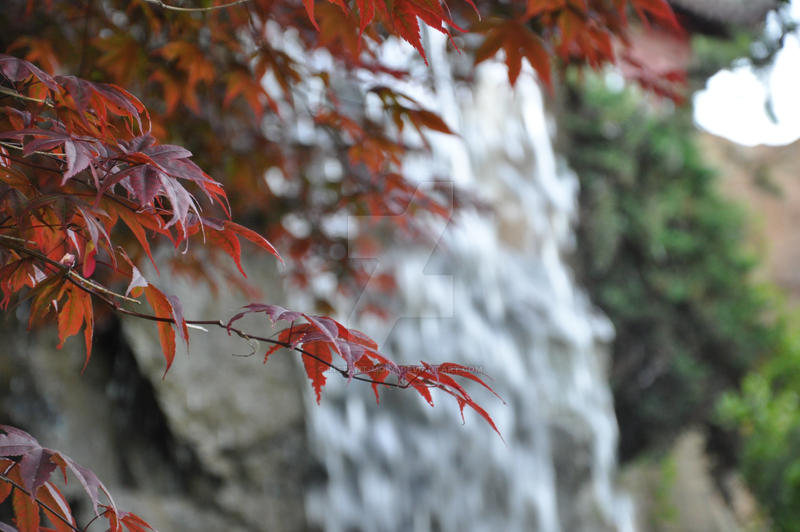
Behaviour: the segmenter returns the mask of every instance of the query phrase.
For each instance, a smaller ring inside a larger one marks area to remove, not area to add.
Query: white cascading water
[[[529,71],[510,90],[503,65],[491,64],[480,66],[470,87],[459,87],[453,82],[441,37],[428,36],[435,92],[413,87],[403,88],[440,113],[461,136],[433,138],[434,161],[410,161],[406,169],[410,175],[448,174],[492,206],[492,214],[463,213],[450,223],[435,253],[394,249],[381,259],[397,265],[398,297],[407,317],[394,323],[365,322],[357,325],[377,339],[388,338],[384,349],[402,363],[454,361],[482,369],[506,404],[472,386],[467,387],[494,418],[505,442],[480,418],[466,409],[466,423],[462,424],[454,399],[434,392],[435,409],[409,392],[385,391],[378,407],[368,387],[330,382],[321,405],[309,407],[309,431],[315,452],[327,471],[327,481],[307,494],[306,504],[309,520],[327,531],[521,531],[562,532],[633,531],[632,503],[615,489],[617,427],[606,377],[606,346],[613,333],[609,322],[592,310],[586,296],[574,283],[564,256],[574,243],[572,224],[576,215],[577,178],[556,162],[540,89]]]

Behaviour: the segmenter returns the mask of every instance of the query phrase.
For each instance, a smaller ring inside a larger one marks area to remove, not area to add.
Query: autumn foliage
[[[186,2],[171,4],[157,0],[7,2],[0,17],[3,53],[0,63],[0,308],[28,308],[30,327],[54,320],[61,345],[71,336],[82,334],[89,363],[95,319],[111,312],[153,321],[159,336],[167,370],[174,361],[177,339],[189,345],[189,325],[221,327],[231,335],[272,343],[263,360],[282,347],[299,353],[318,400],[331,368],[346,379],[370,382],[377,398],[381,385],[412,389],[433,405],[432,387],[454,396],[460,408],[470,407],[497,430],[489,414],[470,397],[464,382],[491,389],[475,370],[453,363],[399,365],[383,355],[373,340],[329,317],[253,302],[232,318],[185,316],[181,302],[142,274],[144,262],[208,281],[214,290],[216,274],[252,295],[241,259],[243,246],[254,246],[282,261],[277,249],[284,250],[290,278],[300,289],[324,267],[334,271],[345,295],[363,286],[366,273],[344,259],[330,267],[331,249],[349,243],[325,230],[325,221],[342,212],[372,215],[403,211],[449,217],[449,207],[435,191],[423,195],[402,167],[407,153],[427,149],[426,134],[453,134],[442,118],[391,86],[391,79],[406,80],[410,73],[381,63],[381,44],[395,37],[407,41],[427,63],[420,24],[445,33],[459,53],[472,52],[476,64],[502,53],[512,85],[521,76],[524,58],[544,85],[553,86],[553,73],[570,65],[601,66],[626,59],[627,33],[633,12],[644,25],[680,30],[666,0],[536,0],[474,4],[471,0],[379,0]],[[91,499],[95,515],[107,519],[111,530],[145,531],[151,527],[136,516],[119,511],[95,475],[59,453],[42,447],[30,435],[11,427],[0,427],[0,501],[11,496],[18,531],[39,530],[41,514],[58,530],[79,530],[63,496],[48,479],[56,470],[71,471]],[[287,325],[275,337],[260,337],[235,326],[247,314],[262,314],[271,322]],[[658,92],[671,95],[675,74],[662,86],[653,74],[633,68],[633,76]],[[318,167],[329,160],[339,169],[335,179],[320,179]],[[299,215],[309,230],[293,231],[286,220]],[[173,247],[171,258],[156,262],[155,248]],[[363,100],[355,106],[344,97],[355,89]],[[379,107],[380,116],[364,112],[367,99]],[[421,142],[409,142],[405,126],[415,129]],[[302,135],[291,125],[304,124],[311,134]],[[105,506],[98,503],[98,491],[109,497]]]

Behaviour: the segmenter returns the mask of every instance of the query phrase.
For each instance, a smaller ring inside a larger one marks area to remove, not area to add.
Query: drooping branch
[[[402,384],[375,380],[359,375],[349,375],[348,371],[304,349],[300,346],[294,345],[288,341],[283,341],[246,332],[245,330],[227,325],[221,320],[196,320],[186,319],[184,323],[197,326],[214,326],[230,332],[247,341],[254,340],[267,343],[294,351],[304,356],[312,359],[327,366],[345,378],[351,378],[362,382],[403,389],[407,388],[413,383],[409,382]],[[138,312],[120,306],[110,299],[99,293],[93,292],[91,288],[75,283],[78,288],[88,292],[110,306],[119,313],[140,319],[178,326],[176,318],[157,316],[153,314]]]
[[[109,521],[109,532],[135,531],[156,530],[150,524],[135,514],[118,509],[110,492],[92,470],[80,465],[71,458],[57,450],[46,448],[28,433],[16,427],[0,424],[0,464],[8,466],[0,473],[0,504],[11,494],[16,528],[0,523],[0,529],[24,532],[35,532],[54,529],[40,527],[42,512],[59,531],[70,530],[77,532],[86,532],[97,519],[103,518]],[[49,478],[60,468],[63,475],[64,483],[68,483],[67,472],[71,472],[90,499],[95,516],[83,526],[79,528],[69,502]],[[100,503],[98,497],[101,491],[105,497],[107,504]]]

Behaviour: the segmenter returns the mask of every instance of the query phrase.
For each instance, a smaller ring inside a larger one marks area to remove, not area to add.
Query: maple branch
[[[249,2],[251,0],[235,0],[225,4],[201,8],[189,8],[174,6],[167,4],[162,0],[145,0],[146,2],[157,5],[164,9],[182,12],[204,12],[228,8],[231,7]]]
[[[26,489],[10,478],[3,473],[0,473],[0,480],[8,483],[18,490],[27,495],[45,510],[56,517],[63,522],[73,530],[77,532],[82,532],[83,529],[78,528],[67,519],[59,514],[59,513]]]
[[[0,246],[8,248],[38,259],[59,270],[67,279],[80,288],[84,288],[85,285],[101,293],[126,301],[140,304],[140,301],[115,292],[89,279],[82,276],[67,266],[56,261],[36,250],[31,249],[24,245],[30,241],[23,239],[6,235],[0,235],[0,242],[5,242],[5,244],[0,244]],[[91,293],[96,293],[88,290]]]

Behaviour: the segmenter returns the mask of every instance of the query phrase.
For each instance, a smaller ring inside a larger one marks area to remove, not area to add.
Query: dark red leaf
[[[0,73],[12,81],[23,81],[32,76],[36,78],[40,81],[49,89],[55,92],[59,91],[59,86],[52,77],[31,63],[6,54],[0,54]]]
[[[110,498],[109,494],[105,487],[92,471],[78,464],[66,455],[56,451],[52,455],[52,459],[66,476],[66,470],[69,469],[78,480],[91,500],[95,514],[98,515],[98,495],[100,488]]]
[[[12,457],[21,456],[33,450],[41,447],[38,441],[29,434],[17,428],[6,425],[0,425],[0,431],[4,432],[0,434],[0,457]]]
[[[30,493],[35,493],[37,489],[45,483],[57,466],[51,460],[51,453],[41,448],[31,450],[22,456],[17,466],[24,487]]]
[[[283,259],[269,241],[261,235],[254,231],[248,228],[228,220],[223,221],[224,227],[264,249],[276,257],[283,264]]]

